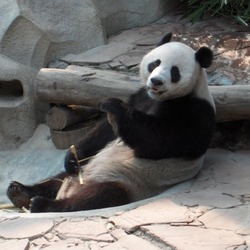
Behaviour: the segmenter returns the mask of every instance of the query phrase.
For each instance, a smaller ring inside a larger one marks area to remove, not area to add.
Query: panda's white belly
[[[127,147],[119,138],[109,144],[100,152],[94,157],[88,165],[84,167],[84,172],[83,177],[86,182],[90,181],[107,182],[113,181],[122,183],[130,190],[133,195],[133,200],[137,200],[149,197],[157,194],[165,189],[169,186],[189,179],[195,176],[199,171],[203,162],[203,156],[195,160],[190,161],[182,159],[173,159],[152,160],[137,158],[134,157],[132,148]]]

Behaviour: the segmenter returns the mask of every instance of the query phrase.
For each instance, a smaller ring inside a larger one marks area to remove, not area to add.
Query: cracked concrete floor
[[[250,250],[250,151],[231,152],[226,150],[209,149],[203,168],[196,178],[173,187],[162,194],[153,198],[124,206],[115,208],[71,213],[37,214],[19,213],[15,210],[5,209],[0,210],[0,249],[16,249],[20,250],[43,249],[109,249],[127,249],[131,250],[146,249],[218,250]],[[242,30],[223,22],[202,22],[191,26],[184,20],[180,21],[171,17],[167,19],[168,24],[134,29],[111,38],[114,42],[134,43],[133,51],[128,45],[128,52],[119,57],[120,51],[116,52],[115,59],[107,66],[117,68],[126,66],[126,69],[138,64],[143,54],[154,46],[155,40],[167,31],[173,31],[189,44],[207,43],[219,51],[225,49],[224,57],[217,58],[214,68],[210,74],[210,81],[214,81],[212,75],[219,75],[218,81],[224,80],[228,85],[233,81],[245,84],[249,68],[247,52],[249,48],[249,31],[245,32],[244,39],[237,36],[243,34]],[[0,204],[9,203],[5,194],[7,186],[12,179],[29,184],[39,181],[41,175],[45,178],[54,174],[63,169],[62,164],[65,151],[55,149],[51,141],[49,129],[44,125],[40,125],[31,139],[17,150],[6,152],[0,152]],[[68,59],[82,63],[84,59],[82,55]],[[238,67],[234,68],[236,64],[230,64],[236,60],[244,60],[245,64],[240,63]],[[239,41],[245,44],[241,50],[235,48]],[[226,70],[235,73],[227,78]],[[227,39],[227,43],[220,47],[223,39]],[[106,66],[99,62],[101,68]],[[243,50],[245,54],[242,58]]]
[[[138,246],[143,249],[167,249],[218,250],[222,249],[243,250],[250,249],[250,151],[241,151],[233,152],[217,149],[209,149],[203,168],[196,178],[184,183],[175,186],[158,196],[132,204],[115,208],[71,213],[61,213],[37,214],[19,213],[15,210],[2,209],[0,213],[0,249],[16,249],[20,250],[35,249],[124,249],[137,250]],[[7,203],[5,192],[9,180],[3,180],[3,176],[11,176],[15,179],[31,183],[42,173],[48,176],[61,169],[64,151],[56,150],[52,144],[47,126],[40,124],[33,138],[16,151],[6,152],[0,152],[0,166],[19,164],[15,172],[13,167],[6,167],[5,174],[1,173],[1,203]],[[32,158],[26,166],[26,171],[30,172],[29,176],[20,174],[23,170],[22,160],[23,156]],[[45,160],[39,154],[49,152],[50,158]],[[57,166],[56,170],[49,168],[51,160]],[[34,165],[42,167],[34,172]]]

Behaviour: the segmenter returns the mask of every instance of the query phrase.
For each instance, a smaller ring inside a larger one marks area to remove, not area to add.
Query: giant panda
[[[140,71],[141,81],[143,85],[136,93],[132,95],[127,103],[116,98],[108,98],[101,101],[98,107],[105,117],[76,146],[78,158],[86,160],[82,167],[83,177],[83,183],[79,182],[77,171],[77,160],[70,150],[66,153],[65,162],[66,171],[35,185],[29,186],[14,181],[10,183],[7,192],[9,199],[18,207],[27,207],[32,212],[67,212],[102,208],[121,205],[147,198],[158,194],[174,184],[187,180],[195,176],[201,168],[205,154],[213,134],[215,122],[215,106],[208,89],[205,69],[211,65],[213,57],[212,52],[208,47],[202,47],[196,51],[181,42],[171,42],[171,34],[167,34],[159,43],[157,47],[144,56],[140,65]]]

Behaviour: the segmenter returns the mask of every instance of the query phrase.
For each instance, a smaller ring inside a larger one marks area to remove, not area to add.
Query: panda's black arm
[[[174,154],[173,150],[175,150],[173,146],[175,138],[175,133],[171,127],[167,122],[159,120],[155,117],[142,112],[135,109],[131,109],[130,111],[124,113],[124,117],[122,117],[118,123],[118,135],[122,138],[125,143],[133,149],[136,156],[138,157],[152,159],[158,159],[172,157]],[[126,116],[129,112],[131,114]]]
[[[171,137],[174,133],[171,132],[171,126],[169,126],[169,123],[156,117],[157,116],[150,115],[138,110],[118,99],[114,98],[109,98],[100,103],[100,108],[101,110],[113,115],[114,118],[117,125],[117,131],[118,135],[122,138],[124,142],[134,150],[136,156],[144,158],[151,158],[153,159],[165,157],[166,151],[171,151],[166,154],[172,154],[171,152],[172,148],[171,143],[172,138]],[[164,153],[161,151],[164,146]],[[167,141],[167,148],[165,145]]]
[[[158,159],[176,157],[196,158],[204,154],[207,149],[213,133],[215,118],[214,109],[205,101],[187,97],[177,100],[170,101],[166,104],[161,104],[162,107],[160,113],[151,115],[133,108],[118,99],[112,98],[103,101],[100,105],[101,110],[102,110],[113,115],[117,124],[118,135],[122,138],[125,143],[133,149],[136,156],[141,158]]]
[[[95,155],[99,151],[106,146],[107,143],[115,139],[116,137],[115,132],[114,134],[113,130],[106,117],[99,121],[96,125],[96,126],[91,129],[79,142],[75,144],[76,152],[79,160],[81,160]],[[78,172],[78,164],[75,157],[71,151],[70,148],[66,153],[64,161],[64,166],[67,173],[73,174]],[[89,161],[87,160],[82,164],[85,164]]]

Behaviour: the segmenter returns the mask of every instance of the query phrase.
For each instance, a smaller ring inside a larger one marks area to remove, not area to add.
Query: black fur
[[[34,213],[43,212],[69,212],[85,210],[97,209],[110,207],[123,205],[129,203],[130,201],[129,193],[124,186],[118,183],[111,182],[107,182],[101,183],[95,182],[97,183],[90,183],[82,186],[78,183],[78,192],[74,193],[71,197],[63,199],[55,200],[49,199],[45,197],[41,197],[37,196],[33,199],[31,204],[30,211]]]
[[[161,40],[157,45],[157,47],[162,45],[171,41],[172,35],[172,33],[167,33]]]
[[[179,68],[176,66],[172,66],[170,73],[171,73],[171,81],[174,83],[180,82],[178,81],[181,79],[181,75],[179,71]]]
[[[116,121],[119,135],[130,147],[134,149],[135,156],[150,159],[158,159],[176,157],[183,157],[189,159],[194,159],[204,154],[210,142],[213,132],[213,128],[215,121],[215,114],[212,106],[203,100],[190,95],[177,99],[160,102],[155,101],[150,98],[147,93],[146,88],[141,88],[137,93],[131,96],[129,104],[127,104],[118,99],[110,98],[103,101],[99,106],[102,110],[113,114]],[[112,128],[108,123],[106,117],[95,129],[76,145],[77,154],[80,159],[96,154],[101,149],[110,141],[115,138]],[[68,173],[77,173],[77,164],[75,159],[70,150],[66,153],[65,164],[65,168]]]
[[[161,60],[158,59],[148,64],[148,70],[150,73],[154,71],[153,70],[161,64]]]
[[[100,103],[100,110],[111,113],[115,118],[117,125],[119,137],[134,150],[135,156],[143,158],[153,159],[157,159],[177,157],[183,157],[189,159],[194,159],[204,154],[208,147],[212,136],[215,120],[215,114],[213,108],[205,101],[190,95],[181,98],[160,102],[155,101],[148,97],[145,88],[141,88],[136,94],[132,95],[128,105],[119,99],[111,98],[105,100]],[[25,186],[16,182],[11,183],[7,192],[8,196],[16,206],[20,207],[24,206],[27,207],[30,203],[30,199],[34,198],[31,204],[31,212],[52,212],[75,211],[89,209],[99,208],[124,204],[130,201],[128,192],[120,184],[111,183],[84,185],[79,185],[78,191],[69,198],[62,200],[54,200],[64,178],[71,175],[63,173],[55,177],[39,184],[32,186]],[[91,152],[91,154],[105,146],[109,140],[113,139],[114,135],[105,118],[93,132],[86,137],[89,143],[84,145],[84,141],[81,141],[76,147],[79,155],[86,155]],[[68,172],[75,172],[75,168],[71,169],[67,166],[66,170],[71,170]],[[108,136],[100,132],[103,127]]]
[[[87,164],[89,160],[88,159],[89,157],[93,156],[99,151],[106,146],[106,144],[110,141],[115,140],[116,136],[113,130],[106,117],[106,116],[96,124],[96,126],[92,128],[93,129],[89,131],[89,133],[84,136],[75,146],[77,153],[78,158],[79,160],[87,158],[82,164],[83,165]],[[65,169],[67,173],[73,174],[78,172],[78,165],[75,157],[71,150],[68,150],[65,157],[65,164],[64,162]]]
[[[194,159],[203,155],[208,148],[213,131],[215,122],[215,113],[213,107],[206,101],[198,98],[191,94],[177,99],[163,101],[159,102],[152,99],[148,96],[146,88],[141,88],[138,92],[132,95],[127,103],[115,98],[109,98],[102,101],[99,105],[100,110],[107,114],[103,118],[80,142],[75,145],[77,153],[79,159],[83,159],[94,155],[118,136],[130,147],[132,148],[136,157],[150,159],[159,159],[177,157],[189,159]],[[100,183],[96,180],[80,185],[76,174],[78,165],[74,156],[70,150],[66,153],[65,162],[65,167],[66,173],[62,173],[44,182],[29,187],[17,182],[12,182],[7,191],[7,195],[16,207],[30,207],[31,212],[65,212],[101,208],[126,204],[131,201],[131,195],[125,186],[119,183],[109,182]],[[76,184],[73,194],[68,198],[55,199],[64,178],[73,177],[72,181]],[[202,48],[195,53],[196,60],[200,63],[201,67],[208,67],[212,60],[211,55],[207,49]],[[182,75],[174,69],[172,73],[173,82],[177,82]],[[158,45],[165,43],[170,41],[172,34],[167,34]],[[116,127],[115,133],[112,126]],[[108,123],[112,120],[112,125]],[[85,165],[88,161],[84,161]]]
[[[46,197],[50,199],[55,199],[58,191],[64,179],[65,178],[69,176],[67,173],[61,173],[49,179],[43,181],[43,182],[30,186],[26,185],[26,186],[20,183],[15,181],[11,182],[7,190],[7,195],[15,206],[19,208],[20,208],[24,207],[28,209],[31,202],[31,199],[36,196],[41,196]]]
[[[62,173],[50,179],[46,180],[41,183],[30,186],[25,186],[18,182],[11,182],[6,193],[14,205],[19,208],[25,207],[32,212],[68,212],[86,210],[117,206],[126,204],[130,202],[130,195],[128,189],[119,183],[111,182],[107,182],[101,183],[95,182],[84,185],[80,185],[78,176],[73,176],[66,173]],[[68,198],[56,200],[55,199],[65,177],[71,177],[77,188],[77,192],[75,192]]]
[[[141,158],[154,159],[159,159],[177,157],[183,157],[189,159],[194,159],[199,157],[205,153],[209,145],[213,132],[215,120],[215,114],[213,108],[208,102],[190,95],[176,99],[161,102],[153,101],[146,95],[146,89],[142,89],[132,97],[135,106],[128,105],[118,99],[112,98],[105,100],[101,103],[101,110],[111,113],[115,118],[117,123],[118,133],[125,143],[134,150],[134,155]],[[144,98],[145,103],[151,103],[151,106],[143,109],[141,104],[140,111],[136,107],[137,99],[140,100]]]
[[[199,63],[202,68],[207,68],[211,66],[213,59],[213,54],[211,50],[209,48],[205,47],[201,47],[195,54],[195,57],[196,59]]]
[[[160,79],[156,78],[158,77],[154,77],[150,79],[152,85],[155,86],[160,86],[164,84],[164,82]]]

